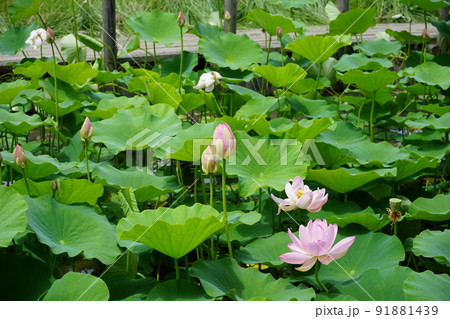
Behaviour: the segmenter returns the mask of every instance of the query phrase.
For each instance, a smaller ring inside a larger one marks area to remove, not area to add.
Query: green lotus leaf
[[[290,132],[288,133],[292,136],[296,138],[299,142],[304,143],[309,140],[313,139],[324,131],[329,130],[334,121],[327,117],[321,118],[316,118],[312,120],[303,119],[296,123]],[[305,153],[308,153],[309,148],[311,148],[314,146],[311,144],[305,144]],[[318,154],[314,153],[312,154],[317,157]],[[316,161],[319,159],[315,157]]]
[[[20,26],[11,28],[5,31],[0,37],[0,54],[10,55],[12,56],[23,50],[28,46],[25,42],[30,35],[31,31],[36,29],[40,26],[34,21],[30,26]]]
[[[369,233],[357,235],[354,242],[344,257],[332,262],[328,265],[320,268],[319,275],[322,282],[326,281],[331,283],[353,281],[352,279],[358,279],[366,270],[373,269],[386,270],[391,269],[399,264],[405,257],[405,253],[401,241],[395,236],[391,236],[381,233],[377,233],[369,232]],[[343,238],[349,236],[344,236],[340,233],[338,233],[335,243]],[[382,250],[382,254],[373,253]],[[365,289],[371,290],[370,286]]]
[[[192,282],[185,280],[179,280],[173,279],[159,284],[152,289],[148,294],[146,300],[155,301],[205,301],[212,300],[212,298],[208,296],[202,288],[202,287]]]
[[[450,194],[439,194],[432,198],[426,198],[420,197],[413,201],[413,202],[409,207],[408,213],[406,215],[406,219],[418,219],[436,221],[444,221],[450,219]]]
[[[340,193],[347,193],[360,187],[374,180],[381,178],[391,178],[396,176],[396,169],[381,169],[341,168],[330,170],[322,168],[318,170],[309,169],[307,175],[307,180],[316,181],[328,188]]]
[[[13,82],[4,82],[0,84],[0,104],[11,105],[13,101],[18,95],[21,91],[30,86],[29,82],[25,80],[17,80]]]
[[[261,117],[266,114],[270,113],[278,107],[277,100],[276,98],[268,96],[269,97],[265,97],[256,99],[252,99],[240,107],[240,109],[236,112],[235,116],[239,118],[240,117],[248,118],[257,117]]]
[[[450,86],[450,67],[440,65],[434,62],[426,62],[419,65],[412,69],[411,68],[412,76],[416,81],[428,84],[433,86],[436,85],[440,86],[443,90],[447,90]]]
[[[149,104],[148,100],[144,97],[140,96],[135,96],[131,98],[124,96],[109,98],[100,100],[95,110],[89,111],[91,110],[85,109],[82,114],[86,116],[94,117],[98,117],[102,119],[108,119],[117,113],[118,110],[123,109],[127,109],[135,107],[148,106]]]
[[[80,102],[76,100],[67,99],[67,100],[58,103],[58,117],[63,116],[83,107],[85,107],[85,105]],[[50,99],[43,99],[35,102],[36,105],[43,110],[53,116],[56,116],[56,102]]]
[[[389,35],[393,37],[398,41],[417,42],[421,43],[423,41],[430,41],[426,38],[424,38],[420,35],[414,35],[409,32],[404,30],[400,31],[395,31],[390,29],[386,29],[385,32]]]
[[[361,129],[348,122],[341,121],[337,122],[335,130],[331,131],[325,131],[318,135],[316,139],[317,142],[322,142],[339,148],[339,149],[343,148],[347,149],[360,144],[370,141],[369,137],[363,133]]]
[[[407,178],[411,178],[419,173],[425,169],[430,168],[435,168],[438,164],[438,159],[430,159],[422,157],[416,160],[412,159],[400,159],[395,162],[392,167],[397,168],[397,172],[396,181],[400,181]]]
[[[291,106],[292,110],[294,111],[293,114],[297,114],[302,115],[308,118],[318,118],[329,117],[334,118],[337,114],[337,109],[336,105],[329,105],[326,101],[322,100],[313,100],[309,99],[299,96],[294,96],[287,99],[287,101]]]
[[[398,148],[389,143],[385,141],[381,141],[383,142],[375,143],[367,142],[355,145],[348,149],[349,153],[362,165],[368,167],[372,166],[381,167],[388,167],[388,164],[395,162],[399,160],[405,160],[409,158],[409,152],[402,148]]]
[[[150,12],[142,12],[135,15],[130,19],[126,21],[128,25],[146,41],[156,42],[164,45],[167,47],[171,46],[173,42],[180,40],[180,28],[177,23],[177,15],[173,13],[168,13],[158,10],[153,10]]]
[[[71,85],[78,84],[85,84],[89,80],[96,77],[99,71],[95,69],[88,63],[84,62],[80,62],[78,63],[73,63],[66,65],[61,65],[57,64],[56,73],[56,78],[62,81]],[[39,60],[35,62],[36,65],[44,70],[48,73],[53,77],[55,77],[54,63],[50,61],[46,62]]]
[[[402,45],[401,42],[396,41],[390,42],[383,39],[370,41],[366,40],[359,44],[353,46],[355,50],[361,50],[365,54],[371,56],[378,56],[383,57],[391,55],[397,55],[400,53]]]
[[[224,30],[221,28],[219,26],[201,22],[199,21],[190,32],[196,35],[200,38],[205,37],[212,38],[225,34]]]
[[[175,208],[160,207],[156,210],[147,210],[140,213],[134,213],[120,220],[117,227],[117,238],[120,240],[130,240],[143,243],[173,258],[180,258],[188,253],[212,235],[223,228],[222,218],[217,211],[209,206],[200,204],[196,204],[191,207],[182,205]]]
[[[441,20],[442,21],[436,21],[430,20],[431,24],[443,35],[448,38],[450,38],[450,22]]]
[[[261,263],[276,268],[286,264],[278,258],[279,256],[285,253],[288,245],[292,241],[286,232],[279,232],[267,238],[260,238],[253,241],[245,246],[234,252],[234,258],[247,264]]]
[[[246,101],[257,98],[263,98],[264,96],[257,92],[253,90],[243,87],[244,86],[229,84],[227,83],[226,85],[230,90],[234,92],[240,96]]]
[[[350,44],[345,37],[339,39],[331,36],[312,35],[302,38],[298,38],[286,46],[286,49],[293,51],[293,52],[302,56],[314,63],[318,64],[322,63],[336,53],[339,48]]]
[[[0,225],[0,247],[8,247],[15,235],[26,230],[27,220],[25,213],[27,205],[22,196],[12,189],[4,186],[0,184],[0,219],[2,222]]]
[[[57,279],[52,285],[43,300],[46,301],[107,301],[109,298],[109,292],[106,283],[101,279],[92,275],[72,272],[67,272],[61,279]]]
[[[226,296],[239,301],[257,298],[267,298],[271,300],[280,301],[296,300],[303,301],[311,300],[315,295],[314,290],[301,285],[296,287],[292,285],[285,279],[280,279],[276,280],[269,274],[263,274],[253,267],[247,268],[240,267],[235,260],[229,258],[226,258],[214,261],[206,261],[198,260],[191,268],[191,274],[199,279],[207,294],[212,297]]]
[[[198,47],[199,53],[203,55],[208,62],[213,63],[221,67],[227,67],[233,70],[239,69],[244,70],[248,69],[251,64],[258,63],[260,62],[263,56],[263,52],[258,44],[249,38],[246,34],[238,35],[231,33],[227,33],[214,38],[201,38],[198,43]]]
[[[413,273],[406,278],[403,289],[406,297],[406,301],[448,301],[448,288],[450,285],[450,278],[448,274],[435,274],[428,270],[421,273]]]
[[[58,187],[54,194],[55,194],[54,198],[60,203],[68,205],[76,203],[87,203],[93,206],[97,203],[97,199],[103,195],[103,189],[102,185],[94,184],[87,180],[83,179],[66,179],[58,181]],[[35,182],[29,179],[28,183],[31,195],[37,197],[45,195],[52,195],[53,193],[52,187],[53,181]],[[27,195],[28,193],[24,179],[20,179],[11,186],[18,192],[23,195]]]
[[[318,152],[322,158],[324,167],[328,169],[335,169],[341,166],[345,165],[356,164],[357,162],[355,158],[349,154],[347,149],[335,147],[329,144],[318,142],[314,144],[317,148]]]
[[[77,43],[75,36],[72,34],[68,34],[60,39],[61,51],[67,63],[74,63],[82,61],[86,61],[87,55],[87,49],[79,40]]]
[[[291,130],[294,126],[294,122],[289,119],[279,117],[281,118],[276,118],[269,121],[270,130],[273,134],[277,136],[281,136],[282,134]]]
[[[0,280],[2,284],[2,289],[0,289],[0,300],[5,301],[37,301],[43,293],[51,286],[51,281],[53,277],[47,264],[44,262],[30,256],[6,253],[2,253],[0,256]]]
[[[108,119],[93,123],[93,134],[92,141],[96,143],[101,142],[114,154],[127,150],[142,150],[149,147],[156,148],[164,145],[172,137],[178,134],[181,128],[181,122],[170,105],[159,104],[148,107],[142,107],[124,110],[119,110],[115,115]]]
[[[52,119],[45,120],[47,121],[42,122],[38,114],[34,114],[29,116],[22,112],[18,112],[12,113],[0,108],[0,124],[6,129],[14,134],[19,134],[27,132],[37,127],[44,125],[52,125]]]
[[[166,76],[170,74],[170,73],[174,73],[179,74],[180,70],[180,66],[181,54],[169,59],[164,59],[159,62],[161,66],[161,76]],[[194,68],[198,63],[198,55],[184,50],[183,55],[183,65],[182,76],[188,78]]]
[[[307,215],[312,219],[327,219],[328,224],[336,224],[340,227],[344,227],[349,224],[354,223],[358,224],[374,232],[379,230],[388,224],[390,220],[386,214],[375,214],[372,208],[368,207],[363,210],[355,203],[353,202],[342,203],[335,200],[330,200],[322,207],[321,211],[314,213],[308,213]]]
[[[54,174],[52,173],[61,172],[74,168],[77,163],[70,162],[68,163],[60,163],[58,160],[47,155],[42,155],[36,156],[29,152],[25,150],[26,155],[28,160],[28,164],[25,169],[27,177],[34,180],[42,178]],[[21,169],[16,165],[13,159],[13,154],[8,152],[1,152],[4,162],[11,166],[14,170],[21,174],[23,173]]]
[[[98,166],[94,168],[92,174],[98,183],[112,187],[118,190],[129,187],[133,189],[138,202],[149,201],[159,196],[174,192],[177,193],[183,189],[178,183],[175,176],[159,176],[148,174],[142,171],[135,170],[122,171],[108,165],[106,166]]]
[[[440,117],[448,113],[450,113],[450,105],[442,106],[441,106],[437,104],[429,104],[422,106],[422,110],[427,112],[431,112]]]
[[[355,54],[348,55],[346,54],[341,57],[338,62],[334,64],[334,68],[339,71],[342,72],[348,71],[353,69],[370,70],[376,70],[382,67],[391,68],[393,65],[391,61],[385,58],[373,57],[368,57],[363,53],[353,53]]]
[[[423,144],[419,146],[407,145],[405,148],[412,154],[417,157],[435,158],[440,160],[450,152],[450,144],[445,142],[437,141],[432,141]]]
[[[434,11],[449,5],[445,1],[441,0],[401,0],[401,2],[412,6],[412,5],[416,5],[417,6],[423,10],[428,11]]]
[[[297,81],[301,80],[306,77],[307,72],[296,64],[292,63],[288,63],[285,67],[276,67],[272,65],[267,65],[259,66],[253,70],[255,73],[259,74],[276,88],[285,87],[289,90],[291,85],[295,86]]]
[[[146,294],[159,283],[154,277],[134,279],[124,274],[120,274],[118,275],[101,277],[107,285],[110,295],[109,301],[122,300],[135,294]]]
[[[252,21],[256,22],[259,25],[271,36],[276,36],[277,34],[276,30],[278,26],[282,29],[283,33],[300,32],[302,31],[301,27],[300,31],[294,24],[292,20],[284,17],[280,15],[274,15],[260,9],[256,9],[249,12],[247,18]]]
[[[160,82],[153,83],[148,83],[148,90],[149,94],[148,97],[152,104],[159,104],[157,103],[166,104],[172,106],[175,111],[178,107],[178,105],[182,102],[182,98],[177,89],[172,85],[166,83]]]
[[[376,71],[373,71],[369,73],[364,72],[358,69],[353,69],[346,72],[341,78],[344,83],[348,84],[353,83],[359,88],[365,90],[369,92],[375,92],[381,89],[386,88],[387,85],[393,82],[398,78],[398,74],[396,72],[388,70],[388,69],[384,67]]]
[[[8,12],[12,23],[14,23],[21,19],[29,17],[39,13],[39,9],[42,4],[45,0],[14,0],[10,5]]]
[[[375,18],[377,14],[375,8],[356,8],[340,14],[339,13],[338,17],[330,22],[330,34],[334,35],[349,34],[355,35],[356,34],[361,34],[367,31],[371,27],[375,26],[376,22]]]
[[[387,269],[370,269],[362,273],[360,278],[356,281],[350,281],[347,283],[341,283],[336,285],[332,288],[331,292],[337,291],[342,294],[347,296],[351,296],[357,300],[362,301],[405,301],[405,294],[403,291],[403,286],[406,279],[410,275],[414,273],[410,268],[397,266]]]
[[[306,169],[306,163],[302,160],[301,145],[297,143],[292,144],[292,140],[287,139],[277,140],[278,144],[268,138],[260,138],[252,137],[241,131],[234,132],[237,140],[236,162],[228,161],[227,170],[228,174],[239,176],[238,188],[239,194],[244,197],[252,195],[261,187],[271,187],[277,190],[282,190],[289,179],[298,176],[305,177]]]
[[[446,229],[443,231],[433,231],[426,229],[414,238],[412,252],[417,256],[422,256],[430,258],[433,258],[440,263],[449,266],[450,264],[450,256],[448,248],[448,244],[450,241],[450,230]]]
[[[105,216],[98,215],[93,208],[84,206],[70,206],[58,203],[53,199],[51,195],[47,195],[36,198],[24,197],[29,207],[26,213],[28,220],[28,227],[35,232],[39,241],[44,244],[49,246],[51,250],[54,254],[59,254],[66,253],[71,257],[77,256],[81,253],[86,258],[96,258],[106,265],[112,264],[120,253],[120,250],[116,242],[115,227],[111,225]]]
[[[267,0],[271,3],[275,4],[279,4],[283,5],[283,7],[291,9],[292,8],[302,8],[307,4],[312,4],[318,1],[316,0]]]
[[[116,80],[125,76],[126,76],[126,73],[117,71],[115,70],[111,72],[109,71],[105,71],[99,70],[98,74],[97,75],[94,79],[94,81],[106,84],[106,83],[110,83],[116,81]]]
[[[260,221],[261,218],[261,214],[260,214],[255,211],[246,212],[238,211],[232,211],[228,212],[228,218],[229,228],[230,230],[240,225],[253,225]]]

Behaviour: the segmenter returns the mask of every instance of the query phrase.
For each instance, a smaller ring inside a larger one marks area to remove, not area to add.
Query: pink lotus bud
[[[88,117],[87,116],[81,128],[80,135],[82,140],[90,140],[93,134],[93,128],[90,121]]]
[[[429,36],[428,32],[426,28],[424,28],[422,32],[422,37],[425,38],[429,38]]]
[[[276,34],[278,38],[281,38],[283,35],[283,31],[281,27],[279,26],[277,26],[276,30]]]
[[[51,187],[53,192],[54,194],[58,188],[58,180],[56,180],[54,181],[53,182]]]
[[[215,150],[214,146],[209,146],[203,151],[201,162],[202,160],[202,169],[205,175],[206,174],[213,174],[217,172],[218,168],[218,157],[215,151]]]
[[[236,154],[236,141],[231,129],[228,124],[219,124],[214,131],[212,145],[215,147],[216,153],[220,158],[227,159],[232,155]]]
[[[17,144],[13,152],[13,157],[14,161],[18,167],[23,169],[24,168],[27,166],[27,158],[22,148],[19,144]]]
[[[184,26],[185,22],[185,18],[183,14],[181,13],[183,12],[179,12],[177,20],[177,24],[178,24],[180,28]]]
[[[48,26],[46,33],[47,31],[46,39],[47,37],[47,42],[51,44],[52,43],[54,43],[55,39],[54,33],[52,29],[49,27]]]
[[[229,11],[227,11],[229,10],[225,11],[224,17],[226,21],[230,21],[231,20],[231,16]]]

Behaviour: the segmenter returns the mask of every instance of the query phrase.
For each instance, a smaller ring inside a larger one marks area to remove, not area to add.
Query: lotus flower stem
[[[233,258],[232,248],[231,243],[228,220],[227,210],[226,191],[225,193],[226,187],[226,161],[227,160],[223,159],[222,172],[222,189],[223,209],[225,221],[225,230],[227,241],[228,248],[229,252],[229,258]]]
[[[180,279],[179,274],[179,270],[178,259],[176,258],[174,258],[175,269],[176,279],[178,280]]]
[[[324,284],[320,281],[319,276],[319,271],[321,263],[320,262],[316,262],[315,267],[315,278],[319,285],[327,292],[328,292],[328,290]]]
[[[370,131],[370,141],[373,142],[373,116],[375,104],[375,98],[376,90],[373,94],[372,102],[371,106],[370,117],[370,121],[369,125]]]
[[[179,80],[179,85],[178,90],[181,95],[182,74],[183,72],[183,61],[184,55],[183,48],[184,44],[183,37],[183,28],[184,27],[180,26],[180,36],[181,44],[180,42],[181,47],[180,60]]]
[[[186,255],[184,256],[185,264],[185,268],[187,280],[190,281],[190,274],[188,260],[188,255]]]
[[[258,208],[258,213],[261,214],[262,198],[262,190],[260,187],[259,191],[259,195]]]
[[[312,99],[316,99],[318,87],[318,83],[320,78],[320,74],[322,70],[322,63],[319,64],[319,69],[318,74],[316,78],[316,80],[314,92],[314,98]]]
[[[84,145],[85,160],[86,168],[86,173],[88,181],[91,181],[89,167],[88,149],[89,144],[89,140],[87,139],[86,138]]]
[[[194,187],[194,203],[198,203],[197,188],[198,172],[197,167],[198,166],[194,165],[194,182],[195,180]]]
[[[72,5],[73,23],[73,33],[75,38],[76,50],[76,62],[79,62],[79,47],[77,35],[78,29],[76,18],[75,6],[74,5],[74,0],[72,0]]]
[[[148,58],[148,48],[147,41],[144,41],[145,50],[144,65],[144,69],[146,69]]]
[[[158,64],[157,63],[156,47],[156,46],[155,42],[151,43],[153,44],[153,51],[154,65]]]
[[[59,131],[59,125],[58,106],[59,108],[58,99],[58,94],[57,79],[56,75],[57,71],[57,65],[53,42],[52,44],[51,42],[51,46],[53,58],[54,80],[55,98],[55,111],[56,125],[57,145],[57,154],[59,151],[60,146]]]
[[[213,174],[209,174],[210,192],[210,205],[213,209],[214,199],[214,186],[212,182],[212,180]],[[210,256],[211,260],[215,260],[215,256],[214,239],[214,235],[211,235],[210,240]]]
[[[31,194],[27,178],[25,170],[25,168],[22,168],[23,177],[26,185],[28,196],[32,197],[31,196]]]
[[[178,159],[176,162],[176,172],[179,184],[183,185],[183,179],[181,169],[180,162]]]

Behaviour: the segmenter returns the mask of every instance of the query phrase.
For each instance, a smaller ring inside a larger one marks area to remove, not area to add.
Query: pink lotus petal
[[[302,244],[299,239],[300,238],[298,238],[292,233],[290,229],[288,229],[288,232],[289,236],[293,242],[293,244],[299,248],[300,249],[304,251],[303,247],[302,249]]]
[[[324,248],[325,246],[323,242],[317,241],[316,241],[309,243],[307,246],[307,252],[312,255],[315,256],[322,256],[322,255],[326,254],[326,250]]]
[[[304,272],[309,270],[313,267],[317,260],[317,259],[318,258],[314,257],[308,260],[300,267],[295,268],[296,270]]]
[[[324,243],[324,247],[325,251],[329,251],[333,244],[335,240],[337,234],[338,228],[336,224],[332,224],[331,226],[330,224],[324,234],[322,239]]]
[[[328,263],[332,261],[340,258],[344,256],[349,248],[353,243],[355,239],[355,236],[351,236],[343,239],[336,244],[328,253],[328,254],[331,258],[329,259],[331,259]]]
[[[311,259],[311,256],[302,254],[297,252],[289,252],[279,256],[279,259],[287,263],[291,264],[295,264],[297,265],[302,264]]]
[[[287,183],[285,186],[285,192],[288,197],[290,201],[295,203],[297,200],[297,196],[296,191],[295,191],[290,183]]]
[[[310,205],[312,198],[312,192],[308,191],[306,191],[301,197],[296,200],[296,205],[300,208],[305,209]]]
[[[310,233],[309,232],[309,227],[310,223],[309,222],[307,227],[306,227],[302,225],[300,226],[299,231],[299,240],[301,244],[301,246],[300,246],[303,250],[307,251],[307,246],[308,248],[309,243],[313,242],[313,239]]]

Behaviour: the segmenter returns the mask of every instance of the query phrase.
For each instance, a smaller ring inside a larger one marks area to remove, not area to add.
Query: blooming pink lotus
[[[308,210],[310,212],[316,212],[320,211],[323,205],[327,202],[328,198],[328,194],[325,194],[325,189],[319,189],[313,191],[306,185],[304,183],[301,177],[297,176],[292,181],[292,179],[286,184],[285,188],[285,192],[288,197],[287,199],[281,199],[271,194],[272,199],[277,203],[279,207],[278,214],[280,213],[280,210],[289,211],[299,208]]]
[[[336,224],[327,225],[326,219],[322,220],[318,219],[314,221],[310,221],[306,227],[301,225],[299,229],[299,235],[298,239],[288,228],[289,235],[293,242],[287,245],[291,251],[278,257],[285,262],[291,264],[301,264],[303,265],[295,269],[303,272],[312,268],[318,259],[323,264],[327,265],[332,261],[340,258],[344,256],[351,245],[353,244],[355,237],[353,236],[345,238],[332,247],[335,240],[338,229]]]

